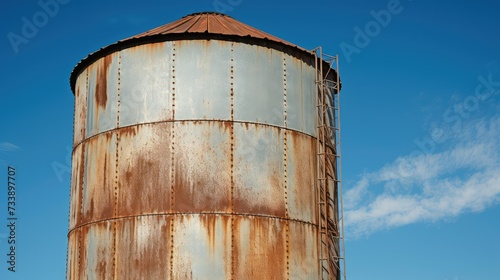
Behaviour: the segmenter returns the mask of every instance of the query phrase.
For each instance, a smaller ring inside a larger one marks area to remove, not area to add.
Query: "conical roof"
[[[209,39],[233,40],[255,44],[265,44],[271,46],[283,48],[288,50],[311,58],[313,54],[305,49],[255,28],[234,19],[227,15],[214,12],[203,12],[187,15],[180,19],[128,38],[119,41],[103,48],[89,55],[77,64],[71,74],[70,79],[71,88],[74,92],[77,77],[87,66],[99,59],[111,53],[127,48],[142,44],[172,40]]]
[[[123,41],[151,36],[188,33],[189,34],[204,33],[225,35],[265,39],[294,47],[298,47],[293,44],[267,33],[255,28],[236,20],[225,14],[213,12],[202,12],[188,15],[178,20],[153,29],[126,39]]]

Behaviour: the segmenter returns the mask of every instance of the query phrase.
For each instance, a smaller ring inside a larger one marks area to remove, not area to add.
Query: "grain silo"
[[[340,85],[334,56],[330,62],[319,50],[309,51],[218,13],[196,13],[101,49],[87,57],[76,66],[71,76],[71,86],[75,96],[74,138],[67,272],[67,279],[339,279],[344,277],[341,203],[340,199],[338,90]]]

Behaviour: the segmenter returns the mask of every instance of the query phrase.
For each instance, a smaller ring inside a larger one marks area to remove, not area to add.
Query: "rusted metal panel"
[[[285,54],[286,64],[286,97],[287,103],[286,107],[287,113],[287,127],[296,130],[312,135],[316,135],[316,109],[315,104],[316,100],[314,87],[315,83],[314,68],[301,60]]]
[[[124,219],[120,219],[116,221],[116,240],[116,279],[170,279],[171,243],[171,234],[170,229],[172,216],[162,215],[131,217]],[[102,279],[111,279],[109,278],[99,278]]]
[[[174,244],[173,249],[174,254],[173,265],[173,279],[231,279],[231,220],[229,216],[224,216],[209,214],[195,214],[193,215],[176,215],[175,218]],[[233,279],[252,279],[247,277]]]
[[[280,217],[286,217],[285,211],[284,186],[284,143],[282,130],[277,128],[263,125],[234,123],[234,140],[236,144],[234,148],[234,211],[237,213],[250,213]]]
[[[88,251],[86,243],[87,237],[89,233],[89,226],[85,226],[79,228],[72,233],[76,234],[76,239],[78,243],[77,248],[77,266],[76,273],[71,279],[87,279],[91,277],[96,278],[88,275],[88,269],[87,271],[88,263],[88,257],[87,253]]]
[[[304,132],[310,135],[316,136],[317,132],[316,123],[317,114],[316,101],[316,97],[315,68],[313,67],[303,67],[302,74],[302,81],[301,85],[304,98],[302,99],[304,103],[304,108],[305,116],[304,114],[305,123],[305,127]]]
[[[305,131],[305,116],[306,114],[304,106],[304,98],[314,98],[314,95],[310,96],[304,96],[304,92],[302,90],[302,74],[303,68],[307,67],[302,60],[296,58],[289,55],[284,55],[285,62],[286,86],[286,118],[287,128],[288,128],[300,131]]]
[[[79,224],[102,220],[112,218],[114,214],[114,195],[116,182],[115,178],[116,170],[116,133],[112,132],[107,132],[98,135],[87,140],[83,154],[85,158],[83,190],[82,197],[82,218]]]
[[[171,150],[170,146],[171,132],[171,123],[157,123],[155,124],[146,124],[118,129],[116,132],[120,140],[119,144],[118,169],[118,201],[117,216],[127,216],[140,214],[171,213]]]
[[[68,239],[68,264],[67,279],[113,279],[113,235],[112,222],[105,221],[83,226],[70,232]]]
[[[234,237],[233,262],[234,275],[233,279],[287,279],[287,267],[286,230],[286,221],[280,219],[249,216],[239,216],[234,218],[234,229],[233,233]]]
[[[290,221],[289,224],[289,240],[290,238],[289,246],[290,258],[289,271],[290,275],[289,279],[302,279],[315,280],[320,279],[319,274],[319,267],[317,245],[317,227],[313,225]]]
[[[312,223],[316,222],[315,186],[316,180],[316,159],[315,155],[316,143],[316,139],[310,136],[294,131],[287,131],[287,170],[288,184],[287,188],[288,200],[288,213],[290,218]]]
[[[67,280],[74,279],[78,276],[78,268],[79,259],[78,254],[79,252],[78,247],[79,243],[78,238],[78,233],[75,229],[75,231],[69,233],[68,238],[67,261],[66,276]]]
[[[222,41],[191,40],[193,41],[178,41],[176,44],[176,91],[180,93],[176,95],[175,106],[175,118],[178,120],[190,119],[188,120],[205,119],[230,120],[230,85],[231,43]]]
[[[116,53],[102,58],[98,60],[88,67],[88,88],[87,103],[86,126],[86,138],[117,127],[118,96],[118,54]]]
[[[82,235],[82,242],[81,246],[82,250],[85,250],[86,260],[81,257],[80,260],[86,262],[85,268],[84,266],[86,278],[79,278],[82,279],[93,279],[97,280],[102,279],[113,279],[114,271],[114,238],[113,221],[104,221],[102,222],[94,223],[83,227],[83,231],[88,230],[86,234]]]
[[[210,121],[196,122],[175,122],[175,138],[174,159],[175,179],[174,190],[175,196],[174,211],[183,213],[198,212],[215,212],[219,213],[224,212],[229,213],[231,206],[231,141],[230,132],[227,125],[221,122]]]
[[[72,159],[72,172],[71,177],[70,200],[70,206],[69,229],[71,230],[77,225],[77,221],[81,220],[81,203],[82,199],[83,175],[85,170],[84,163],[85,158],[83,154],[84,142],[75,148],[73,152]]]
[[[273,49],[239,43],[234,43],[234,50],[234,119],[238,121],[256,122],[274,125],[284,127],[284,74],[282,53]]]
[[[120,76],[120,111],[119,126],[121,127],[140,123],[144,123],[168,120],[172,119],[171,104],[171,75],[170,71],[172,56],[172,42],[159,43],[143,45],[127,49],[120,52],[121,57]]]
[[[87,74],[88,70],[86,68],[78,78],[76,82],[75,90],[74,119],[74,129],[73,148],[81,142],[82,142],[85,137],[86,122],[87,106],[86,108],[87,100],[87,94],[88,90],[87,83]]]

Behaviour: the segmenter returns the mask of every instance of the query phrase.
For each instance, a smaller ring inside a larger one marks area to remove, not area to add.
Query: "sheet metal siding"
[[[88,71],[86,68],[78,78],[76,83],[75,90],[75,102],[74,109],[75,107],[74,120],[74,129],[73,146],[75,146],[82,142],[85,138],[85,132],[87,115],[87,94],[88,96],[87,77]]]
[[[118,91],[118,65],[119,61],[117,57],[119,55],[115,53],[107,56],[90,65],[87,69],[88,73],[88,88],[87,103],[86,126],[85,132],[86,138],[94,135],[117,127],[116,119],[117,121]]]
[[[170,85],[172,84],[171,76],[172,42],[164,42],[126,49],[120,52],[120,111],[119,126],[123,127],[143,123],[172,120],[171,91]],[[118,85],[118,81],[113,81]]]
[[[96,61],[78,77],[75,98],[75,127],[68,255],[68,279],[250,279],[260,277],[267,279],[318,279],[317,226],[315,188],[315,123],[314,70],[304,62],[273,49],[223,41],[175,41],[145,45],[124,50]]]
[[[231,43],[220,41],[180,41],[176,43],[176,62],[175,66],[176,78],[176,89],[179,93],[176,97],[176,110],[175,115],[176,119],[185,120],[205,119],[220,120],[230,120],[230,71]]]

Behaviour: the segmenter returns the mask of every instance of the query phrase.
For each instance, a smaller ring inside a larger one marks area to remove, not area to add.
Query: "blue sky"
[[[189,13],[220,9],[236,19],[308,49],[321,45],[327,53],[340,55],[340,75],[343,79],[342,114],[343,167],[346,236],[347,273],[350,280],[377,279],[392,280],[409,279],[461,280],[498,279],[500,272],[500,133],[500,39],[499,4],[494,1],[365,0],[337,1],[267,1],[233,0],[143,1],[132,4],[122,1],[60,1],[49,15],[37,1],[4,0],[0,4],[0,179],[0,225],[6,224],[6,189],[7,165],[15,166],[17,187],[17,273],[7,272],[7,226],[0,226],[0,279],[64,279],[65,273],[69,207],[70,147],[72,142],[73,98],[69,85],[69,75],[75,65],[88,54],[119,40],[175,20]],[[29,31],[26,22],[38,24]]]

